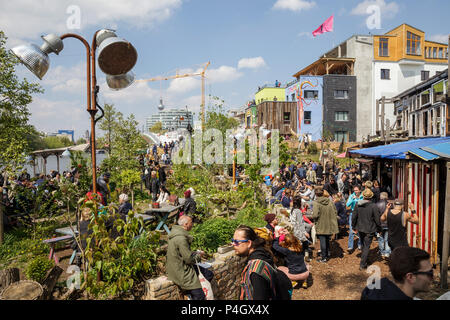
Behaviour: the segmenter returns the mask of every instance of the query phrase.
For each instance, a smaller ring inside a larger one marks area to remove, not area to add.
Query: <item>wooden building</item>
[[[264,126],[268,130],[278,129],[281,135],[292,135],[292,131],[297,134],[297,102],[265,101],[257,105],[257,115],[258,127]]]

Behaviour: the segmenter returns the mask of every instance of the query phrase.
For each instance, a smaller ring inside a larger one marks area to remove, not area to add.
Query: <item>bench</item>
[[[52,238],[44,240],[42,241],[45,243],[49,245],[50,245],[51,250],[50,248],[49,260],[53,260],[51,259],[53,258],[56,264],[59,264],[59,260],[55,253],[55,244],[62,241],[72,240],[74,236],[70,235],[64,235],[64,236]]]

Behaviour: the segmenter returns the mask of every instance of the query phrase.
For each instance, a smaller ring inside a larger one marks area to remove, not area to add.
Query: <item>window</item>
[[[388,38],[380,38],[379,47],[379,56],[381,56],[385,57],[389,56],[388,51]]]
[[[410,32],[407,32],[407,54],[414,55],[420,55],[421,53],[420,45],[421,41],[421,37]]]
[[[428,90],[424,92],[421,95],[421,106],[425,106],[424,105],[429,103],[430,101],[430,90]]]
[[[289,102],[289,96],[286,96],[286,101]]]
[[[348,121],[348,116],[349,112],[347,111],[338,111],[340,112],[335,112],[335,121]]]
[[[304,124],[311,124],[311,113],[313,112],[309,111],[304,111]]]
[[[427,71],[423,71],[422,69],[421,74],[421,81],[424,81],[429,79],[429,73],[431,72]]]
[[[439,48],[439,53],[438,57],[441,59],[445,58],[443,56],[443,48]]]
[[[433,103],[436,103],[444,99],[445,98],[444,91],[444,82],[442,81],[434,85],[433,86]]]
[[[390,69],[381,69],[381,79],[385,79],[389,80],[390,78]]]
[[[436,59],[437,57],[437,49],[435,46],[433,49],[433,58]]]
[[[334,98],[337,99],[348,99],[348,90],[335,90],[334,93]]]
[[[344,139],[344,143],[347,142],[348,142],[348,132],[346,131],[336,131],[334,134],[335,141],[338,142],[342,142]]]
[[[295,95],[296,97],[295,93],[292,93],[291,96],[292,97],[292,101],[296,101],[296,99]]]
[[[283,121],[284,124],[290,124],[290,112],[284,112]]]
[[[318,91],[316,90],[305,90],[304,93],[304,98],[307,99],[314,99],[314,100],[318,99]]]

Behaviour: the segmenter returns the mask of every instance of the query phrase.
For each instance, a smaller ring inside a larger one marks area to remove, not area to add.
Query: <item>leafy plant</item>
[[[44,256],[39,256],[35,258],[27,265],[25,272],[27,278],[35,281],[40,282],[44,279],[48,271],[54,266],[54,262],[46,257]]]
[[[84,282],[87,292],[97,298],[104,299],[114,297],[131,289],[136,281],[140,280],[147,274],[151,273],[155,268],[157,256],[155,252],[159,244],[159,235],[157,232],[153,233],[145,233],[139,234],[140,229],[144,226],[142,218],[136,218],[131,210],[128,214],[127,221],[122,220],[119,216],[114,214],[114,209],[111,214],[106,216],[102,215],[97,218],[97,224],[93,220],[89,226],[93,233],[87,239],[87,244],[85,252],[90,268],[87,273]],[[112,237],[107,227],[107,223],[113,216],[115,219],[113,225],[119,234],[116,238]],[[89,201],[84,206],[93,206],[93,202]]]
[[[308,146],[308,154],[317,154],[318,152],[318,150],[316,142],[312,141],[314,142],[310,142]]]
[[[208,253],[212,253],[216,251],[218,247],[225,244],[230,243],[230,240],[239,224],[238,220],[228,220],[224,218],[217,218],[205,221],[201,224],[195,226],[192,230],[193,240],[192,247],[195,251],[195,249],[199,249],[203,250]]]

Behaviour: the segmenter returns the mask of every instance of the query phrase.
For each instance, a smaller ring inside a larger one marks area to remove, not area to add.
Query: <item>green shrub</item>
[[[54,266],[54,262],[52,260],[48,260],[48,258],[44,256],[38,256],[30,262],[28,264],[25,271],[27,278],[34,281],[41,282],[45,277],[48,271]]]
[[[217,218],[208,220],[196,226],[192,230],[193,239],[192,248],[193,250],[200,249],[208,253],[212,253],[216,251],[218,247],[229,243],[236,229],[240,223],[236,220],[228,220],[224,218]]]
[[[318,150],[316,142],[311,142],[308,146],[308,154],[317,154],[318,152]]]
[[[236,216],[236,220],[241,224],[249,226],[253,228],[262,227],[264,227],[266,223],[263,219],[265,214],[268,213],[268,209],[264,209],[259,207],[254,208],[252,207],[246,207],[238,212]]]

